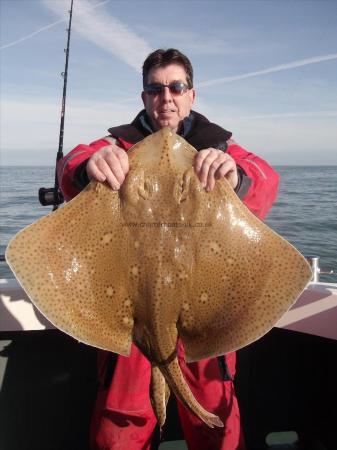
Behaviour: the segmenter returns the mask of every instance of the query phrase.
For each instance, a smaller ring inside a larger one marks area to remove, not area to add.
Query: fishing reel
[[[38,193],[39,201],[42,206],[49,206],[54,205],[54,207],[56,207],[64,202],[64,198],[62,193],[59,188],[55,187],[51,188],[43,188],[43,187],[39,189]]]

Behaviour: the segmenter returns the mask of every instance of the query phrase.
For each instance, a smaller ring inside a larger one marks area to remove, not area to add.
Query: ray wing
[[[178,323],[178,330],[184,344],[187,361],[193,361],[229,352],[240,348],[256,340],[272,328],[276,322],[288,309],[304,288],[311,277],[311,270],[303,256],[291,245],[253,215],[239,200],[227,182],[218,182],[214,192],[204,202],[207,207],[201,208],[198,221],[204,223],[210,223],[196,249],[194,267],[190,275],[192,290],[188,295]]]
[[[57,327],[80,341],[124,355],[129,355],[132,336],[133,320],[133,301],[128,280],[128,268],[126,262],[127,243],[126,228],[122,226],[120,214],[120,203],[118,194],[103,184],[92,182],[84,191],[62,208],[30,225],[15,236],[10,243],[6,252],[6,259],[15,275],[39,310]]]

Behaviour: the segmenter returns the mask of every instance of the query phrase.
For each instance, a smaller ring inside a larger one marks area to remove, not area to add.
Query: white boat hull
[[[281,319],[276,325],[276,327],[306,333],[337,340],[337,284],[333,283],[320,283],[310,283],[292,307]],[[39,330],[55,328],[33,305],[27,295],[15,279],[0,279],[0,289],[1,293],[0,310],[0,331]]]

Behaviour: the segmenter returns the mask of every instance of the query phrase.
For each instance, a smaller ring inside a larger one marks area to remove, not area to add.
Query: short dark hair
[[[190,89],[193,87],[193,70],[192,65],[189,59],[182,53],[179,50],[172,48],[166,50],[164,49],[160,49],[156,50],[150,54],[148,56],[144,61],[142,75],[143,73],[143,87],[145,87],[147,83],[147,78],[149,73],[151,69],[155,68],[164,67],[170,64],[176,64],[180,65],[185,69],[187,82]]]

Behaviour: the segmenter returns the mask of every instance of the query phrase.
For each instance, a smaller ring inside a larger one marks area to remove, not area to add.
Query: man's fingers
[[[112,171],[111,168],[107,162],[103,159],[99,159],[97,162],[97,166],[101,173],[104,174],[106,180],[112,189],[117,190],[119,189],[121,184],[117,178]]]
[[[101,148],[101,149],[92,155],[87,164],[87,173],[90,179],[95,179],[102,182],[107,181],[108,183],[113,189],[118,190],[125,179],[126,174],[129,170],[129,166],[128,157],[125,151],[116,145],[112,144]]]
[[[203,187],[206,187],[209,171],[212,164],[216,159],[218,155],[216,150],[212,149],[206,149],[205,151],[201,151],[198,156],[200,155],[200,156],[197,161],[199,170],[196,169],[197,174]]]
[[[125,174],[123,169],[119,158],[114,154],[109,154],[104,161],[108,164],[109,167],[111,172],[117,180],[121,186],[125,178]]]
[[[111,145],[107,150],[105,159],[108,163],[117,179],[122,183],[124,181],[125,177],[129,170],[129,162],[127,154],[125,151],[116,145]]]
[[[123,150],[121,150],[117,155],[118,158],[120,162],[124,175],[125,175],[128,173],[129,169],[129,159],[126,152]]]
[[[238,173],[236,164],[234,160],[230,157],[229,158],[226,162],[221,165],[215,174],[215,179],[220,179],[225,177],[228,181],[233,189],[235,189],[236,188],[239,181]]]
[[[195,158],[195,170],[202,185],[207,191],[211,191],[214,188],[216,180],[226,177],[234,189],[236,187],[238,179],[236,165],[235,161],[231,157],[231,156],[217,149],[209,148],[210,149],[201,150]]]
[[[211,149],[206,149],[199,152],[198,153],[195,158],[194,165],[195,172],[199,175],[201,169],[203,165],[204,161],[208,155],[210,153]]]
[[[208,149],[200,151],[196,159],[196,172],[198,176],[203,187],[207,187],[209,190],[213,189],[215,182],[214,175],[219,166],[225,161],[226,155],[222,151],[210,148],[212,149]],[[199,170],[197,170],[198,166]]]
[[[223,164],[223,158],[221,157],[217,157],[211,164],[209,167],[207,178],[206,186],[206,190],[210,191],[214,189],[215,183],[216,178],[217,180],[216,174]]]
[[[232,171],[235,170],[236,165],[234,161],[232,159],[228,159],[222,163],[217,169],[214,176],[216,180],[217,179],[220,179],[224,177],[226,177],[227,174]]]
[[[106,177],[97,166],[96,163],[96,162],[88,160],[87,169],[86,167],[87,174],[90,180],[93,179],[98,181],[103,182],[106,180]]]

